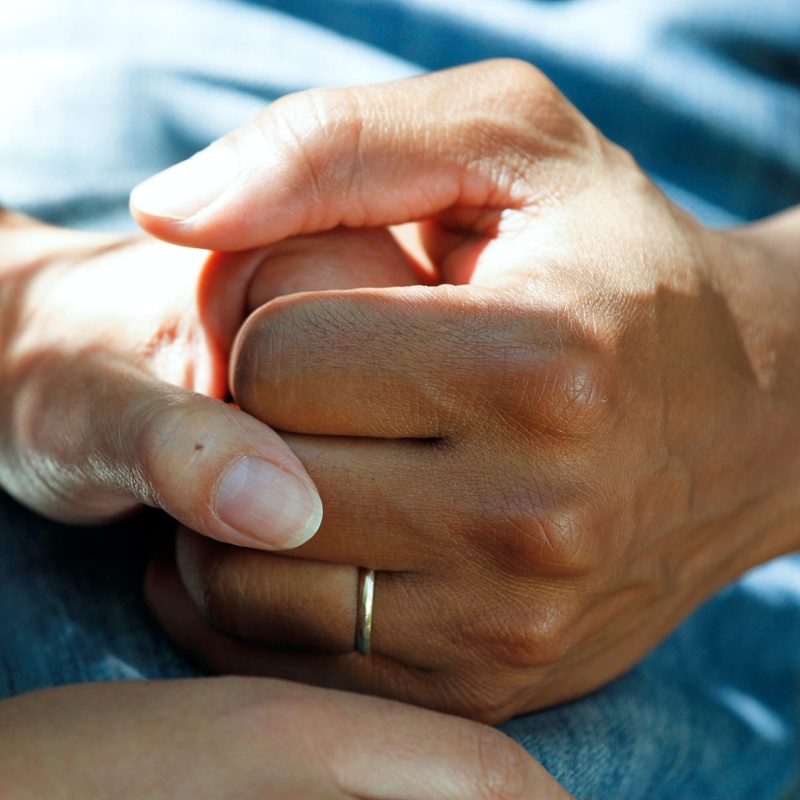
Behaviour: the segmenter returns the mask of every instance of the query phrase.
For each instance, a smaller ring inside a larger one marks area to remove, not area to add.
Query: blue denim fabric
[[[800,4],[795,0],[539,0],[368,0],[247,2],[232,0],[31,0],[0,11],[0,201],[61,225],[128,231],[127,195],[134,184],[250,118],[270,99],[307,86],[365,83],[489,57],[514,56],[537,63],[610,138],[626,146],[676,200],[713,225],[751,219],[800,202]],[[629,674],[589,697],[556,709],[515,719],[502,726],[545,764],[580,800],[774,799],[800,796],[800,555],[766,564],[713,598]],[[105,529],[81,530],[50,524],[0,495],[0,697],[66,682],[189,676],[196,674],[152,623],[141,600],[141,577],[153,535],[171,524],[156,514]]]

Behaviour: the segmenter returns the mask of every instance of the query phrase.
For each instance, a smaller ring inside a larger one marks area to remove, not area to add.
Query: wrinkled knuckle
[[[351,179],[353,162],[358,156],[358,145],[362,125],[356,93],[350,89],[319,88],[288,95],[272,104],[258,119],[258,130],[269,147],[274,148],[276,141],[291,158],[284,160],[284,168],[290,168],[286,178],[295,185],[304,187],[309,203],[320,199],[332,191],[341,192],[343,188],[342,181]]]
[[[553,576],[571,576],[591,569],[594,563],[594,547],[588,539],[594,530],[592,515],[584,512],[585,499],[556,496],[551,486],[541,485],[531,475],[517,480],[517,486],[508,478],[501,491],[493,493],[491,500],[483,501],[470,540],[471,544],[494,569],[501,569],[510,576],[517,576],[525,580],[543,573]],[[557,494],[564,495],[563,487]]]
[[[446,709],[450,713],[458,715],[484,725],[492,726],[499,724],[510,716],[503,713],[503,704],[484,697],[459,700]]]
[[[543,393],[541,406],[539,411],[543,424],[553,431],[560,430],[571,436],[590,436],[603,432],[609,425],[611,418],[609,401],[614,392],[610,378],[600,366],[586,358],[566,360],[550,376],[549,391]]]
[[[565,98],[555,85],[541,70],[526,62],[513,60],[507,63],[509,82],[513,81],[522,88],[525,99],[529,106],[541,107],[550,106],[559,108],[566,103]]]
[[[610,399],[614,391],[604,369],[592,360],[579,357],[557,356],[542,363],[530,365],[526,375],[517,367],[509,370],[501,384],[497,406],[502,422],[512,426],[521,426],[542,441],[574,441],[599,436],[607,430],[612,418]]]
[[[527,777],[528,773],[526,762],[529,757],[523,750],[502,733],[490,727],[481,726],[475,733],[475,739],[477,775],[474,796],[483,800],[512,800],[516,798],[529,798],[531,789]]]
[[[571,629],[573,614],[568,604],[559,604],[532,612],[528,608],[506,614],[504,618],[497,620],[497,633],[491,645],[491,654],[497,663],[516,669],[525,669],[553,665],[561,661],[571,645]]]
[[[524,61],[505,62],[505,76],[508,86],[514,86],[520,114],[532,127],[538,135],[540,145],[549,144],[555,151],[562,152],[565,145],[576,145],[581,147],[594,146],[597,135],[596,129],[588,121],[566,98],[553,82],[541,71]]]
[[[478,701],[465,705],[463,709],[455,709],[457,713],[483,725],[492,726],[496,726],[501,724],[515,715],[518,711],[517,707],[506,699],[494,701],[486,700]]]
[[[581,508],[573,509],[554,504],[542,504],[537,492],[537,496],[514,511],[506,510],[503,520],[498,516],[491,526],[493,532],[490,556],[497,560],[512,573],[527,578],[534,574],[545,573],[552,576],[571,576],[584,574],[593,568],[596,559],[595,548],[592,543],[593,521]]]
[[[595,570],[602,559],[602,546],[607,541],[598,516],[578,504],[572,508],[552,508],[531,518],[530,534],[524,555],[530,559],[537,569],[546,568],[550,574],[572,577],[589,574]]]
[[[514,706],[515,697],[512,691],[515,679],[526,680],[530,670],[552,665],[561,661],[572,645],[574,625],[580,615],[580,599],[574,593],[560,592],[557,597],[539,597],[534,602],[529,581],[505,581],[501,590],[493,595],[472,613],[463,618],[459,627],[459,633],[463,646],[470,650],[472,663],[492,666],[493,683],[489,684],[478,674],[464,689],[462,697],[474,706],[470,715],[483,719],[487,716],[504,718],[517,710]]]
[[[461,669],[454,674],[449,674],[447,685],[441,685],[442,695],[436,707],[444,712],[463,717],[487,725],[496,725],[510,718],[519,710],[515,703],[515,698],[508,689],[507,682],[500,673],[496,661],[491,670],[486,668],[484,641],[480,641],[481,648],[474,648],[475,652],[480,652],[480,658],[476,668]],[[462,626],[463,642],[471,645],[475,645],[474,638],[483,636],[480,624]]]
[[[536,666],[552,666],[560,663],[564,658],[572,646],[574,629],[577,616],[576,604],[572,600],[565,598],[559,598],[558,602],[551,602],[550,607],[539,612],[528,634],[532,653],[534,654]]]
[[[548,306],[525,307],[528,315],[543,322],[534,334],[518,324],[510,329],[506,338],[508,344],[494,359],[493,401],[497,419],[501,426],[521,429],[528,438],[571,442],[607,432],[613,419],[614,401],[617,395],[618,370],[617,363],[618,342],[611,327],[595,323],[593,316],[587,312],[566,308],[551,308]]]
[[[488,68],[492,73],[491,87],[494,95],[506,96],[510,95],[520,97],[527,105],[537,98],[551,95],[562,96],[553,84],[542,71],[529,62],[521,59],[509,58],[500,58],[488,62]]]

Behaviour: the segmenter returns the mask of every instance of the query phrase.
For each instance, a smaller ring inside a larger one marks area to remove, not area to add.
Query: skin
[[[570,797],[523,749],[494,729],[397,703],[266,679],[229,678],[186,681],[89,684],[43,690],[0,703],[0,784],[4,800],[77,800],[89,797],[141,800],[216,800],[220,798],[296,800],[564,800]]]
[[[253,247],[343,226],[368,229],[414,221],[439,284],[434,286],[313,292],[274,298],[251,314],[233,346],[231,381],[237,405],[283,433],[317,485],[326,510],[315,538],[279,556],[218,545],[184,530],[178,538],[174,569],[194,607],[171,602],[164,573],[147,584],[152,607],[171,635],[210,669],[279,676],[398,698],[490,722],[580,696],[620,675],[667,635],[705,598],[755,564],[797,548],[800,501],[800,257],[800,210],[732,231],[709,230],[670,203],[624,151],[607,141],[534,67],[502,60],[380,86],[308,92],[281,100],[244,128],[133,193],[132,210],[147,231],[175,243],[214,248]],[[377,569],[372,655],[354,653],[357,565]]]
[[[313,487],[304,468],[273,430],[223,401],[229,353],[237,327],[271,286],[298,292],[309,280],[321,287],[334,272],[338,287],[416,282],[418,272],[386,230],[360,235],[338,231],[239,255],[225,256],[173,247],[145,237],[119,238],[58,230],[6,211],[0,217],[0,475],[5,486],[38,511],[66,521],[93,523],[131,512],[143,503],[157,505],[223,541],[244,541],[215,515],[213,490],[228,461],[247,453],[272,460]],[[397,703],[260,678],[156,682],[100,683],[47,689],[0,701],[0,795],[6,800],[81,800],[96,797],[138,800],[243,798],[413,800],[554,799],[570,797],[526,751],[492,728]],[[274,535],[281,516],[263,519],[262,540],[244,540],[254,547],[276,547],[286,543]],[[302,256],[305,274],[286,273],[279,265]],[[171,608],[188,602],[181,585],[176,582]],[[343,256],[335,263],[319,255],[331,249]],[[167,584],[154,567],[150,574],[164,590]]]
[[[314,483],[290,448],[266,425],[222,400],[229,396],[227,377],[232,340],[259,292],[263,259],[277,260],[282,247],[296,252],[297,242],[230,256],[170,246],[146,236],[120,237],[61,230],[0,209],[0,485],[35,511],[60,521],[93,524],[128,514],[143,504],[159,507],[199,532],[228,543],[274,549],[302,542],[315,532],[322,512]],[[319,238],[322,247],[353,241],[352,250],[369,263],[376,248],[386,256],[380,267],[359,276],[356,284],[344,268],[337,271],[340,285],[388,285],[416,281],[413,268],[384,231],[360,237],[335,232]],[[233,469],[248,457],[263,464],[298,496],[293,506],[268,478],[256,487],[256,497],[275,501],[249,515],[247,528],[233,525],[221,502],[222,486]],[[292,284],[296,289],[315,272],[322,282],[329,266],[322,262]]]

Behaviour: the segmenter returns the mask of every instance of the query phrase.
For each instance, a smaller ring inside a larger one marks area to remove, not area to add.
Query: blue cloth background
[[[0,10],[0,202],[55,223],[92,229],[131,230],[126,197],[136,183],[249,119],[274,97],[313,85],[342,85],[385,80],[496,55],[524,58],[538,65],[608,137],[627,147],[673,198],[712,225],[756,218],[800,202],[800,4],[795,0],[538,0],[276,0],[272,2],[226,0],[29,0]],[[564,707],[512,720],[502,727],[535,754],[580,800],[773,800],[800,796],[800,556],[791,556],[763,566],[710,600],[644,662],[607,688]],[[72,529],[46,522],[0,495],[0,697],[59,683],[92,680],[176,677],[196,674],[150,621],[141,598],[141,578],[153,534],[171,527],[167,519],[152,513],[119,525],[95,530]]]

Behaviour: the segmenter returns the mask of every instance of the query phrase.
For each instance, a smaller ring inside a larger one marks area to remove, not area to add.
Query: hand
[[[386,701],[260,679],[203,679],[187,681],[84,684],[41,691],[0,702],[0,787],[4,800],[82,800],[88,797],[140,800],[217,800],[222,797],[315,800],[343,798],[422,800],[491,798],[545,800],[571,797],[520,746],[491,728]]]
[[[383,86],[305,93],[274,103],[258,120],[133,194],[134,211],[149,231],[177,242],[218,247],[251,246],[339,225],[374,226],[420,220],[428,255],[447,285],[298,295],[274,301],[249,317],[234,350],[233,388],[240,407],[281,430],[314,479],[326,506],[326,519],[314,540],[282,557],[238,551],[181,535],[176,557],[183,582],[207,624],[231,636],[186,637],[187,611],[171,607],[157,581],[150,580],[150,598],[171,635],[213,669],[263,673],[388,695],[491,721],[581,695],[619,675],[670,632],[703,598],[754,564],[798,546],[796,519],[800,501],[798,213],[729,233],[707,230],[667,201],[624,152],[607,141],[531,66],[497,61]],[[377,570],[371,656],[354,654],[356,564]],[[170,195],[173,180],[198,188],[200,169],[217,169],[206,193]]]
[[[299,290],[310,276],[289,274],[282,268],[291,253],[313,254],[317,284],[326,270],[335,272],[339,286],[348,286],[349,259],[359,252],[372,259],[357,278],[385,285],[414,281],[413,269],[385,230],[362,235],[334,232],[248,253],[215,256],[142,237],[128,239],[58,230],[6,212],[0,221],[0,483],[22,501],[43,514],[71,522],[94,523],[128,513],[142,503],[157,506],[197,530],[222,541],[254,547],[280,547],[304,541],[315,532],[322,511],[316,489],[302,465],[274,431],[226,402],[228,358],[234,334],[251,309],[264,302],[259,278],[267,263],[273,286],[279,279],[286,290]]]

